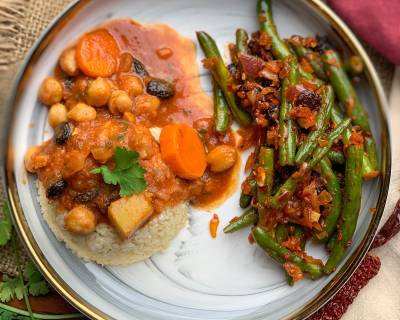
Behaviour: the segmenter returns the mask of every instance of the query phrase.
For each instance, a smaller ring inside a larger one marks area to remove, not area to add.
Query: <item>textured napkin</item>
[[[347,23],[356,34],[377,50],[394,64],[400,65],[400,26],[399,22],[400,18],[400,0],[327,0],[331,6]]]

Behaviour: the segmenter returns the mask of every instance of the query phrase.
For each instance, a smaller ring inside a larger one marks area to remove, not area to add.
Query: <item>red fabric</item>
[[[369,44],[376,49],[389,60],[393,63],[400,65],[400,0],[327,0],[335,12],[336,11],[358,36],[364,40]]]

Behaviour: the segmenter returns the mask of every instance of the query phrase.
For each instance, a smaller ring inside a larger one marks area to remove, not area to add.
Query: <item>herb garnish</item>
[[[91,173],[98,174],[102,174],[105,183],[115,185],[119,184],[120,188],[120,192],[119,193],[121,197],[131,196],[132,194],[139,193],[145,190],[146,186],[146,182],[144,177],[145,171],[139,164],[139,153],[135,151],[131,151],[124,148],[117,147],[114,151],[114,158],[116,165],[112,171],[106,164],[92,170]]]

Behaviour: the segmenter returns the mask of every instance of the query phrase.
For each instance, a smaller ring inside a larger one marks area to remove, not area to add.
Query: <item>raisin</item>
[[[308,107],[311,109],[316,109],[320,107],[321,105],[321,96],[318,94],[312,91],[305,89],[300,92],[295,102],[295,106],[299,106]]]
[[[54,132],[54,136],[53,138],[56,144],[62,145],[66,143],[71,135],[74,129],[72,124],[68,122],[62,122],[55,128]]]
[[[147,85],[147,93],[151,95],[156,96],[159,98],[164,99],[169,98],[173,96],[175,92],[173,84],[165,80],[161,79],[154,78],[148,82]]]
[[[68,185],[68,184],[64,179],[60,179],[48,187],[46,193],[47,193],[47,197],[53,199],[59,197],[67,187]]]
[[[95,198],[99,193],[98,189],[94,189],[86,192],[80,193],[73,198],[75,199],[73,199],[75,202],[82,203],[88,202]]]
[[[132,68],[133,66],[133,71],[139,76],[142,78],[143,78],[149,75],[145,67],[138,59],[134,58],[133,59],[133,63]]]

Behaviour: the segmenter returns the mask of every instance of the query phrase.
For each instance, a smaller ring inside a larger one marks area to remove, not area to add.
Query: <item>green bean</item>
[[[354,124],[360,127],[363,131],[368,133],[370,132],[370,128],[367,115],[351,82],[343,68],[341,59],[338,53],[332,50],[325,50],[322,56],[322,58],[326,72],[339,100],[343,103],[346,108],[347,116],[351,118]]]
[[[211,72],[215,80],[223,92],[226,100],[231,111],[235,119],[243,126],[247,126],[252,122],[252,118],[247,112],[243,110],[237,105],[235,96],[233,92],[229,89],[229,72],[223,60],[216,44],[214,40],[205,32],[201,31],[195,33],[196,34],[199,42],[207,58],[212,58],[215,64]]]
[[[256,193],[257,189],[257,183],[255,179],[253,178],[249,179],[248,177],[247,180],[243,183],[248,183],[250,187],[250,193],[244,193],[242,190],[240,197],[239,203],[241,208],[247,208],[250,204],[253,197]]]
[[[373,170],[379,171],[379,164],[377,156],[376,145],[375,141],[372,137],[368,136],[366,136],[364,142],[364,149],[366,152],[370,161]]]
[[[295,237],[300,239],[300,246],[303,251],[305,250],[306,240],[306,236],[305,231],[303,227],[299,225],[295,225],[294,235]]]
[[[366,152],[363,153],[362,170],[362,175],[365,180],[370,180],[375,178],[379,175],[379,171],[374,170],[374,168]],[[364,146],[365,148],[365,143]]]
[[[317,77],[322,80],[326,81],[327,79],[322,62],[321,57],[315,52],[311,49],[301,46],[292,45],[292,46],[295,51],[297,55],[297,56],[306,58],[307,60],[311,65]]]
[[[251,208],[243,213],[240,217],[234,219],[223,229],[224,233],[232,233],[238,230],[254,224],[258,221],[258,216],[255,210],[256,209]]]
[[[368,154],[364,153],[363,158],[362,167],[363,165],[362,173],[364,178],[368,180],[368,179],[372,179],[379,175],[379,171],[376,170],[371,163]],[[331,113],[331,118],[334,123],[338,124],[343,118],[337,106],[333,106]],[[375,143],[372,138],[366,143],[364,140],[364,148],[367,149],[366,144],[369,144],[370,151],[373,159],[374,157],[376,162]],[[342,136],[343,142],[346,145],[350,144],[351,130],[350,128],[345,130]],[[375,154],[375,157],[372,155]]]
[[[271,256],[280,263],[288,262],[292,262],[299,267],[301,271],[310,276],[311,278],[316,279],[322,275],[322,268],[320,265],[305,261],[301,258],[286,248],[282,246],[278,243],[274,239],[269,232],[260,227],[257,226],[252,229],[252,233],[254,238],[258,245],[268,253],[273,252],[275,256]]]
[[[357,76],[362,74],[364,69],[364,65],[362,60],[361,57],[357,56],[351,56],[347,62],[344,66],[344,70],[347,71],[345,72],[352,76]]]
[[[236,49],[238,53],[249,53],[248,42],[249,38],[247,33],[246,30],[240,28],[236,30]]]
[[[298,149],[295,160],[298,165],[304,162],[310,153],[316,148],[318,144],[318,140],[323,134],[326,130],[328,126],[331,112],[332,106],[334,99],[334,94],[333,90],[331,86],[327,85],[324,89],[322,96],[322,102],[321,107],[317,115],[316,122],[316,130],[310,132],[305,140]]]
[[[351,244],[352,238],[356,228],[359,213],[361,205],[362,179],[362,174],[363,148],[356,145],[350,145],[347,149],[346,165],[345,172],[344,202],[341,217],[341,223],[339,227],[337,239],[333,247],[329,258],[324,268],[324,272],[328,274],[332,273],[345,254],[346,248]]]
[[[343,153],[344,152],[334,150],[330,150],[327,155],[330,161],[335,164],[343,165],[345,162],[345,157]]]
[[[275,237],[276,241],[280,244],[288,239],[289,233],[289,225],[282,223],[280,224],[278,224],[275,229]]]
[[[339,181],[328,160],[324,157],[319,163],[321,171],[322,177],[324,177],[327,182],[327,189],[333,199],[330,205],[329,214],[325,218],[323,230],[318,234],[316,234],[316,238],[321,242],[327,242],[335,231],[338,219],[340,215],[342,202],[342,197],[340,185]]]
[[[274,170],[274,149],[263,146],[261,146],[259,150],[258,159],[258,164],[264,169],[265,177],[264,186],[258,186],[257,191],[257,205],[259,217],[259,222],[263,223],[265,219],[266,209],[266,202],[270,194],[271,194],[274,182],[273,176]]]
[[[222,91],[216,82],[217,81],[213,81],[213,87],[214,109],[214,124],[216,131],[221,133],[225,133],[229,126],[229,108],[226,101]]]
[[[259,0],[257,4],[257,12],[261,30],[265,32],[271,37],[272,45],[272,52],[275,57],[288,63],[290,68],[288,77],[283,80],[281,92],[281,103],[279,115],[279,133],[280,137],[279,150],[279,162],[281,166],[294,164],[296,149],[296,134],[293,120],[289,117],[289,113],[293,105],[287,100],[286,95],[288,88],[297,84],[300,76],[297,58],[292,52],[285,42],[281,39],[277,32],[273,19],[271,1],[269,0]]]
[[[326,244],[326,247],[329,252],[331,252],[337,240],[337,233],[335,232],[331,237]]]
[[[270,0],[259,0],[257,4],[257,13],[261,31],[265,32],[271,37],[272,45],[272,53],[277,59],[284,60],[290,56],[293,56],[289,48],[286,44],[280,37],[277,32],[274,22],[272,14],[272,6]]]
[[[342,133],[349,125],[351,121],[350,119],[346,119],[341,122],[327,137],[327,143],[325,147],[318,146],[315,150],[307,163],[305,170],[303,172],[297,171],[291,175],[279,189],[270,199],[270,206],[275,209],[282,209],[290,199],[293,195],[297,188],[299,183],[303,180],[306,175],[306,173],[311,171],[326,155],[332,146],[334,142]]]

